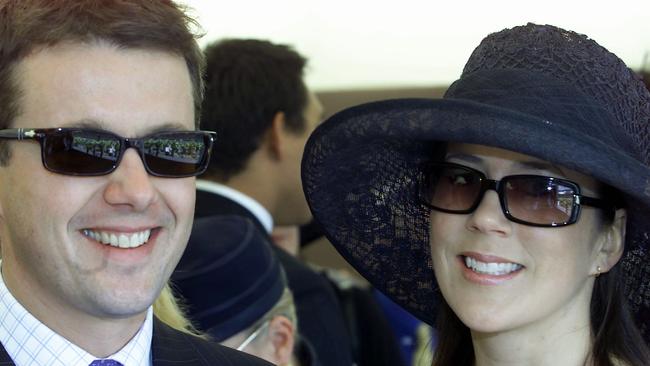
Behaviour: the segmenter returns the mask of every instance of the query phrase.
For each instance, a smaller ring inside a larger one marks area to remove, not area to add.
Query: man
[[[3,345],[0,364],[43,365],[266,365],[262,361],[169,328],[153,316],[151,306],[180,258],[190,234],[195,200],[195,176],[204,169],[214,136],[194,129],[201,101],[202,56],[188,27],[194,22],[169,0],[74,1],[30,0],[8,0],[0,5],[0,240],[2,251],[0,291],[0,341]]]
[[[307,60],[289,47],[259,40],[233,40],[220,41],[207,47],[206,94],[201,122],[203,128],[218,132],[219,140],[204,179],[198,181],[196,216],[233,214],[249,217],[269,239],[274,225],[297,225],[310,221],[311,215],[303,195],[300,177],[300,164],[306,140],[320,120],[322,108],[316,96],[308,90],[303,81],[303,71]],[[284,251],[273,246],[287,274],[290,288],[294,294],[298,313],[298,326],[301,333],[313,346],[322,365],[351,365],[350,345],[341,310],[332,288],[325,278],[316,273]]]

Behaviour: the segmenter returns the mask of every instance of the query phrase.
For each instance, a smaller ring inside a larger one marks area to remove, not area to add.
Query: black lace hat
[[[534,156],[586,174],[621,191],[628,209],[626,251],[622,260],[626,295],[647,339],[650,335],[650,265],[648,250],[650,229],[650,95],[638,77],[617,57],[586,36],[547,25],[529,24],[488,35],[473,52],[460,77],[441,99],[399,99],[361,105],[336,114],[320,126],[308,140],[302,164],[302,175],[305,194],[314,216],[338,251],[371,283],[419,318],[433,325],[439,293],[432,267],[429,245],[429,210],[416,199],[422,163],[431,159],[438,143],[450,141],[489,145]]]

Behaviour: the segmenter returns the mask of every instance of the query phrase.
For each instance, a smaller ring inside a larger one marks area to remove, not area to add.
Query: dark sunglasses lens
[[[113,170],[118,160],[121,148],[121,141],[115,136],[95,131],[71,130],[50,132],[43,140],[43,160],[46,168],[57,173],[73,175],[96,175],[105,174]]]
[[[209,135],[201,132],[180,132],[178,133],[164,133],[153,135],[145,139],[144,144],[144,156],[145,162],[150,172],[155,175],[169,177],[182,177],[193,176],[202,173],[207,166],[211,141]]]
[[[538,177],[512,177],[502,182],[505,196],[506,206],[511,216],[520,220],[530,223],[540,225],[562,225],[568,223],[572,217],[576,191],[576,188],[567,182],[559,181],[552,178]]]
[[[480,175],[470,169],[442,164],[433,164],[425,180],[424,198],[429,205],[440,210],[451,212],[466,212],[474,206],[480,195],[481,189],[481,179]]]

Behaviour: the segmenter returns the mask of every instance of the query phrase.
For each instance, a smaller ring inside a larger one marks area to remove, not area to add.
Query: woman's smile
[[[504,282],[512,279],[522,272],[526,268],[521,264],[511,261],[504,258],[472,252],[466,252],[458,256],[459,265],[463,272],[464,278],[471,282],[483,285],[498,285]]]

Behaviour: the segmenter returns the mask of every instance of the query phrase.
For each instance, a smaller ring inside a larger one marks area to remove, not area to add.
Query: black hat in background
[[[212,216],[196,219],[188,245],[171,279],[176,293],[186,300],[190,318],[199,329],[206,332],[216,341],[220,342],[250,327],[275,305],[281,297],[287,285],[284,273],[268,242],[251,221],[240,216]]]

